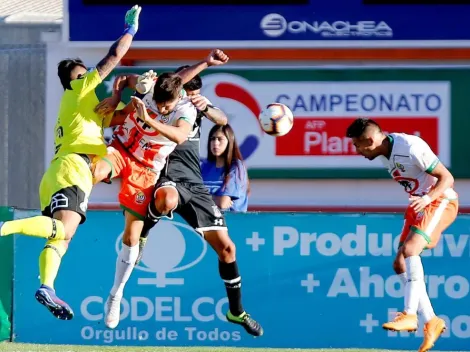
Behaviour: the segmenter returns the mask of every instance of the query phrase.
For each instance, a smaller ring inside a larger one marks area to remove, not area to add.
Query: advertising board
[[[432,46],[466,45],[470,38],[470,30],[466,24],[466,15],[470,5],[459,6],[430,4],[425,5],[393,4],[384,5],[370,4],[362,0],[331,0],[327,1],[299,0],[294,1],[276,0],[270,2],[240,1],[214,1],[208,0],[194,1],[182,0],[176,1],[160,0],[138,2],[143,8],[139,32],[135,38],[141,47],[206,47],[215,43],[224,47],[284,47],[339,46],[343,47],[384,46]],[[73,42],[105,42],[114,41],[122,29],[124,15],[127,9],[134,5],[136,1],[118,0],[64,0],[68,14],[65,38]],[[178,16],[178,26],[174,22],[174,16]]]
[[[224,286],[218,274],[217,256],[197,234],[178,218],[173,221],[162,221],[152,230],[142,262],[134,271],[125,290],[120,325],[114,330],[105,329],[103,322],[103,306],[113,282],[117,252],[120,248],[123,220],[121,212],[91,211],[87,221],[78,231],[63,262],[56,284],[57,293],[75,309],[76,316],[70,321],[59,321],[34,300],[34,293],[38,286],[37,257],[44,243],[31,237],[17,236],[15,253],[15,281],[15,311],[14,330],[18,342],[65,344],[154,346],[231,346],[297,348],[366,348],[416,350],[424,334],[421,327],[416,334],[384,332],[380,325],[403,307],[403,289],[400,280],[391,270],[403,222],[402,215],[368,214],[285,214],[265,213],[227,214],[231,235],[237,247],[237,257],[243,282],[242,287],[244,307],[264,325],[265,335],[257,340],[248,335],[239,327],[226,323],[224,315],[228,308]],[[470,317],[461,307],[468,307],[470,287],[467,274],[470,262],[469,237],[470,217],[463,215],[445,233],[438,247],[422,254],[430,298],[436,312],[446,320],[448,329],[436,346],[439,350],[467,350],[470,336]],[[338,338],[338,323],[345,327]]]

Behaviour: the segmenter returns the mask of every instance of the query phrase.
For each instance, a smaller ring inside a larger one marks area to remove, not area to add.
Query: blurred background
[[[468,96],[469,86],[470,30],[466,24],[468,9],[465,5],[409,4],[396,2],[357,0],[187,1],[139,1],[143,9],[140,28],[131,49],[119,67],[99,88],[100,98],[109,95],[115,74],[122,72],[142,72],[149,68],[161,72],[202,60],[213,47],[221,48],[231,56],[228,66],[207,69],[203,76],[203,94],[227,113],[244,153],[252,187],[250,210],[317,210],[394,211],[403,209],[408,200],[400,186],[392,181],[381,165],[356,156],[350,143],[344,136],[346,126],[354,117],[363,116],[377,119],[387,131],[412,133],[422,136],[454,174],[463,212],[470,210],[470,171],[466,139],[470,126]],[[75,0],[9,0],[0,2],[0,80],[3,88],[0,95],[0,140],[3,152],[0,156],[0,203],[27,208],[39,208],[37,190],[42,173],[53,155],[53,130],[62,90],[56,72],[57,63],[64,57],[80,57],[89,66],[95,66],[122,31],[124,13],[135,1]],[[275,101],[288,105],[295,115],[294,128],[287,136],[276,138],[263,134],[256,118],[262,108]],[[118,183],[98,186],[93,193],[90,207],[115,207]],[[200,153],[205,156],[207,135],[212,123],[204,122]]]

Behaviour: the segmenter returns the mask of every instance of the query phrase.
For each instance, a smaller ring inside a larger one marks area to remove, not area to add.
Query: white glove
[[[141,94],[146,94],[150,92],[154,85],[157,77],[157,75],[153,70],[149,70],[138,77],[136,87],[136,91]]]

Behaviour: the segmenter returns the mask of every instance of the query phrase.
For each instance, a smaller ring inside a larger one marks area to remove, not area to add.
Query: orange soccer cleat
[[[434,345],[436,341],[445,330],[446,328],[445,321],[439,317],[435,316],[430,321],[425,324],[424,329],[424,337],[423,342],[418,351],[419,352],[426,352],[430,350]]]
[[[413,314],[408,314],[405,312],[399,312],[393,321],[385,323],[382,327],[387,330],[394,331],[402,331],[415,332],[418,326],[418,322],[417,315]]]

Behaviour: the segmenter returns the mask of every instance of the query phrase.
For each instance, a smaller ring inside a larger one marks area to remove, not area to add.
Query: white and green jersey
[[[437,181],[435,177],[430,174],[439,163],[439,159],[426,142],[418,136],[401,133],[393,133],[388,135],[392,143],[392,150],[389,158],[382,156],[380,157],[385,167],[387,168],[393,179],[403,186],[405,191],[411,195],[424,196],[433,188]],[[449,198],[455,198],[456,194],[451,187],[443,194]]]

